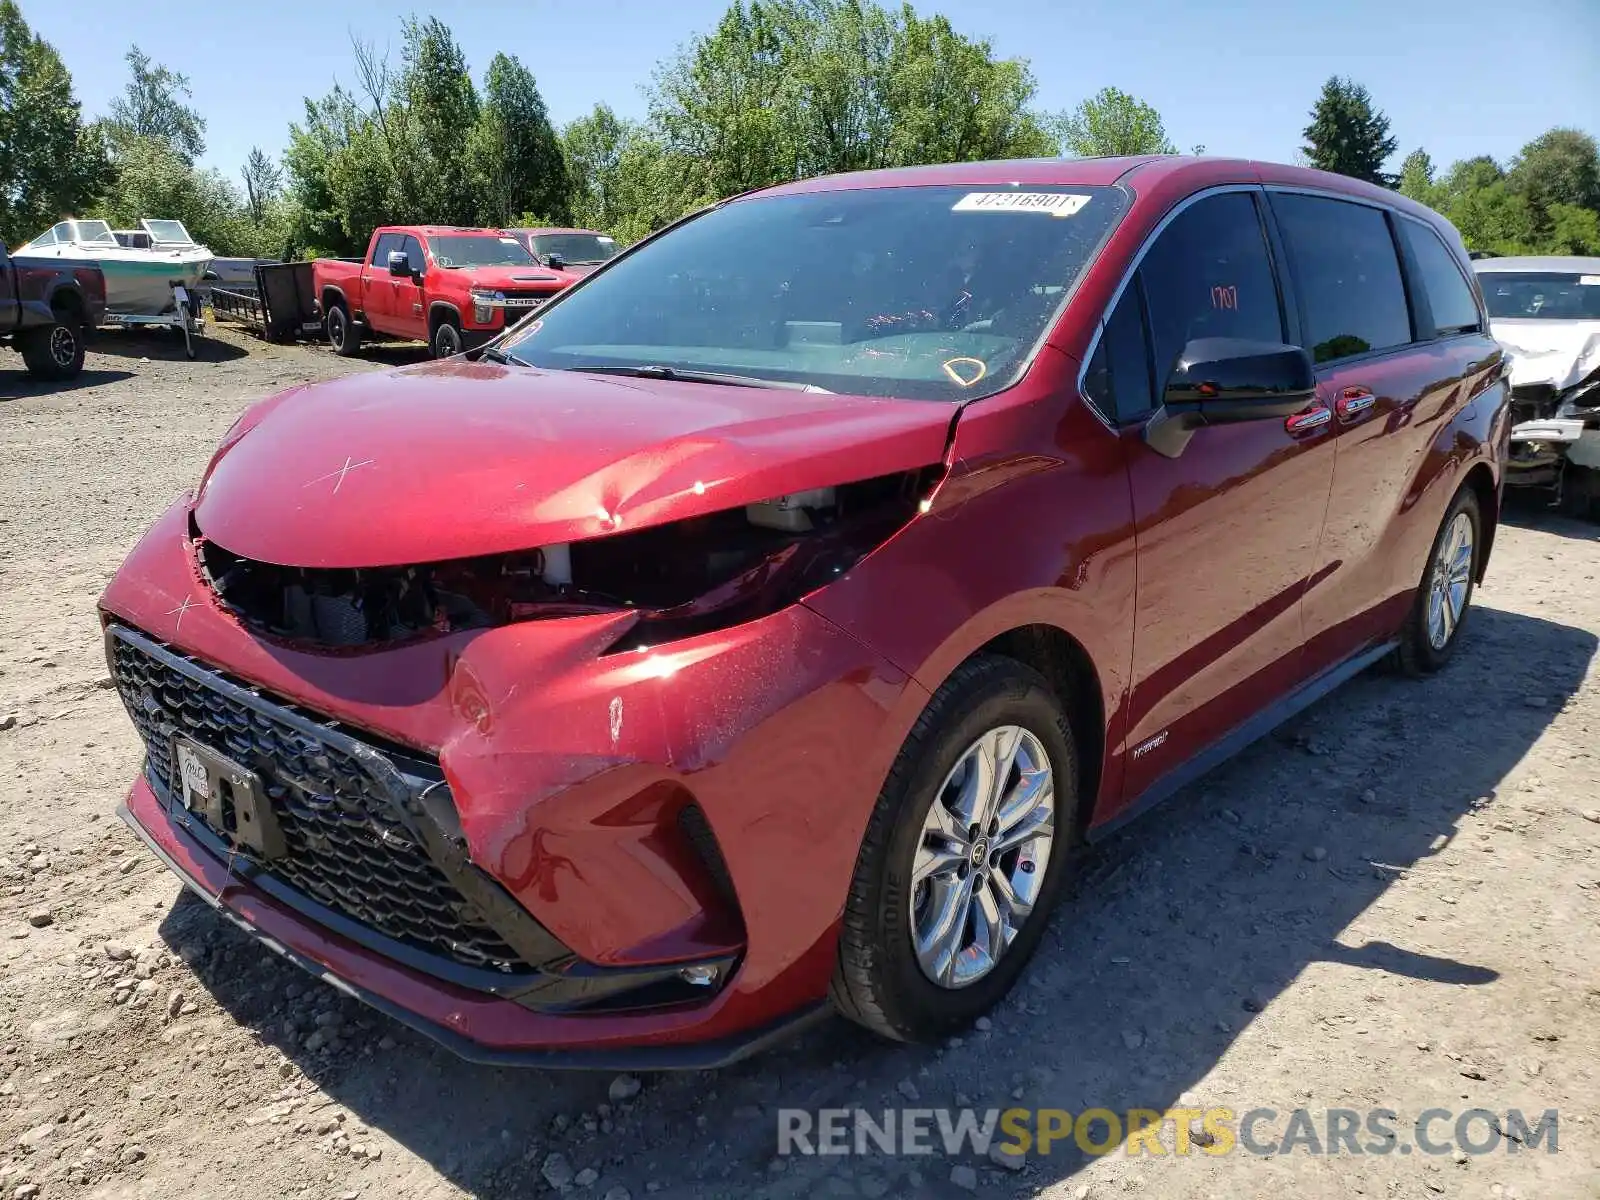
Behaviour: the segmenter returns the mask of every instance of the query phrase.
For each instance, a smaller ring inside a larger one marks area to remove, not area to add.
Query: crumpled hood
[[[389,566],[499,553],[615,533],[821,487],[934,465],[942,461],[954,408],[938,403],[540,371],[492,364],[449,361],[303,387],[266,400],[226,437],[196,499],[195,520],[203,534],[237,555],[282,565],[317,567]]]
[[[1491,322],[1491,334],[1508,352],[1511,362],[1511,386],[1550,384],[1560,391],[1575,385],[1600,368],[1600,321],[1525,319],[1498,319]]]

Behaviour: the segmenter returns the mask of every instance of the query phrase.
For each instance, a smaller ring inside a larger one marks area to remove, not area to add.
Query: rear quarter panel
[[[98,325],[103,318],[105,309],[105,287],[103,274],[98,266],[79,265],[56,260],[23,257],[11,259],[17,299],[20,304],[20,328],[49,325],[54,321],[53,305],[65,292],[73,295],[83,309],[86,325]]]

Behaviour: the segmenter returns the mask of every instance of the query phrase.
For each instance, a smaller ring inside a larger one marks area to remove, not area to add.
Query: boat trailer
[[[186,356],[191,360],[196,358],[196,341],[204,335],[204,318],[203,307],[198,296],[191,296],[187,287],[179,283],[172,283],[172,304],[157,314],[133,314],[107,313],[103,320],[103,325],[124,328],[163,327],[178,329],[184,335]]]

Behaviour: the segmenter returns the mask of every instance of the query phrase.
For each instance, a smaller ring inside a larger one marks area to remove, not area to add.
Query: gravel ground
[[[1510,518],[1456,664],[1425,684],[1368,674],[1176,799],[1089,859],[1018,993],[982,1027],[938,1050],[883,1046],[839,1023],[722,1073],[631,1077],[492,1070],[466,1065],[258,948],[181,889],[113,816],[140,759],[135,735],[107,681],[92,601],[143,528],[198,475],[213,444],[247,400],[300,381],[382,366],[222,334],[191,364],[174,338],[104,336],[75,387],[35,386],[0,358],[0,995],[0,1197],[523,1197],[564,1190],[578,1196],[1015,1196],[1600,1197],[1600,857],[1600,685],[1593,663],[1600,626],[1600,531],[1528,511]],[[1402,1142],[1425,1109],[1559,1112],[1559,1148],[1481,1154],[1086,1154],[1062,1142],[1047,1156],[778,1156],[777,1108],[960,1106],[1277,1109],[1256,1140],[1282,1137],[1292,1110],[1394,1109]]]

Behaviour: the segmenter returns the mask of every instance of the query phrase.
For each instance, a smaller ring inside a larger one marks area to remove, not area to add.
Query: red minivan
[[[1450,660],[1495,538],[1507,429],[1504,372],[1459,236],[1441,217],[1393,192],[1310,170],[1240,161],[1161,157],[947,165],[809,180],[722,202],[636,245],[485,348],[482,355],[289,389],[244,412],[196,485],[161,516],[106,589],[100,608],[113,677],[148,753],[124,815],[191,888],[268,945],[472,1058],[498,1062],[681,1066],[729,1062],[814,1016],[836,1010],[894,1039],[929,1039],[967,1024],[1005,996],[1034,952],[1081,843],[1098,839],[1380,659],[1421,675]]]

